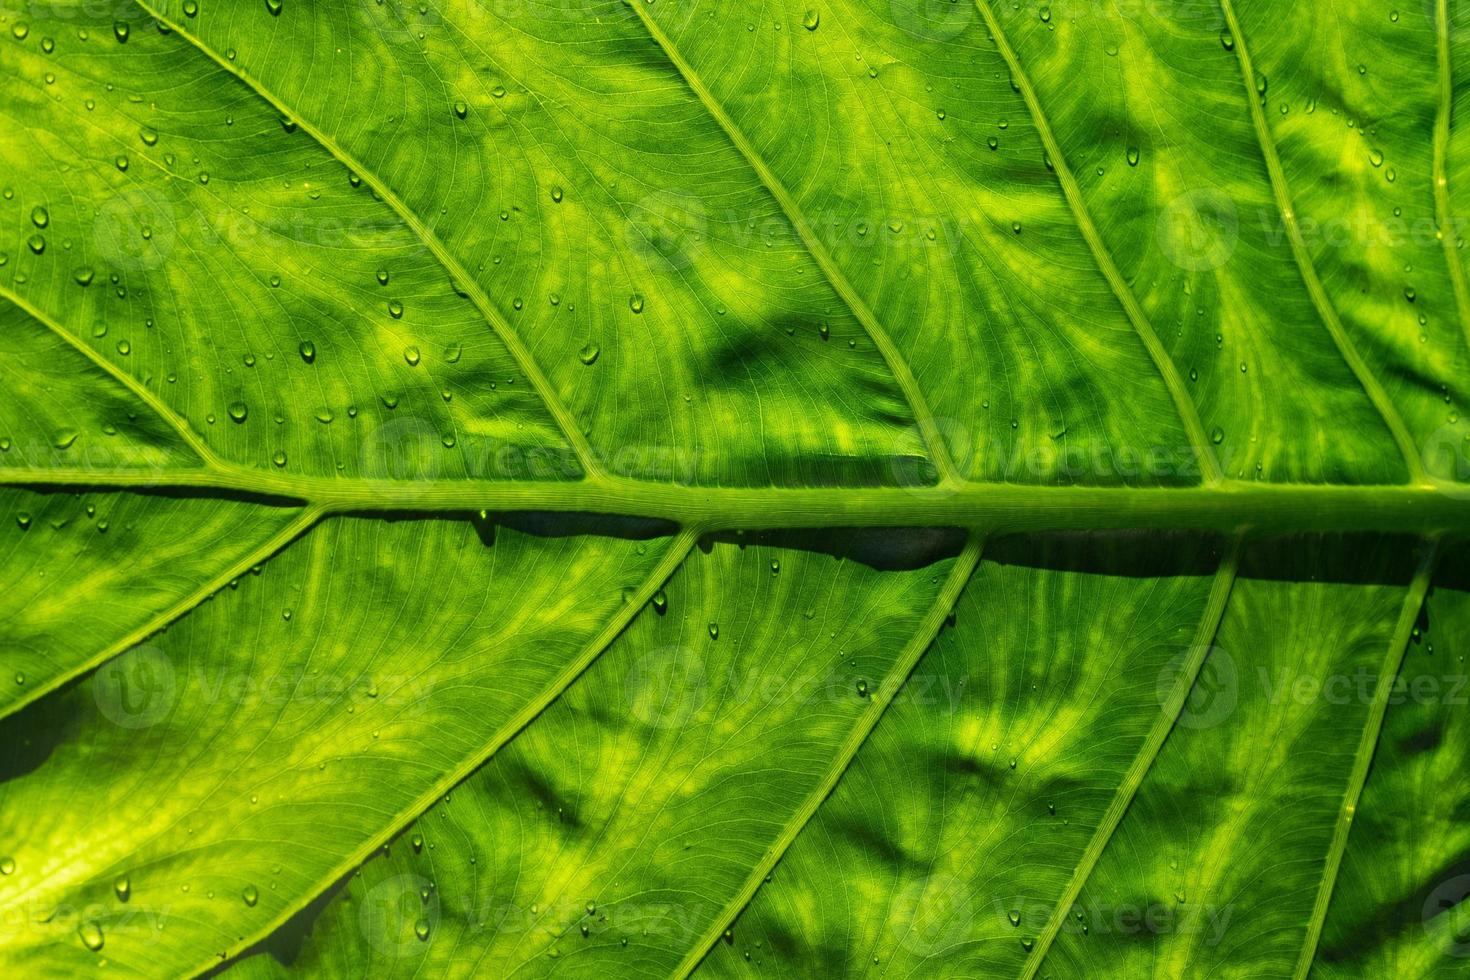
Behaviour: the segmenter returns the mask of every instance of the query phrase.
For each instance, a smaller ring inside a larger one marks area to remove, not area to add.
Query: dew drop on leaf
[[[44,206],[37,206],[32,209],[31,216],[32,223],[38,228],[46,228],[49,224],[49,212]]]
[[[404,358],[407,364],[411,366],[417,366],[421,360],[421,354],[418,346],[409,346],[404,349]]]
[[[245,904],[250,907],[254,907],[258,903],[259,895],[257,888],[253,883],[245,886],[242,892],[242,898]]]
[[[657,614],[662,615],[667,612],[668,604],[668,600],[665,591],[661,589],[656,592],[652,598],[652,604],[654,609]]]
[[[1126,152],[1126,156],[1128,164],[1135,167],[1138,165],[1140,158],[1140,151],[1138,147],[1134,146],[1129,146]]]
[[[101,927],[96,921],[88,920],[81,923],[77,929],[78,935],[86,948],[95,952],[101,950],[104,944],[104,935]]]
[[[314,362],[316,355],[316,349],[314,343],[309,340],[303,340],[300,344],[298,349],[301,357],[305,363],[310,364]]]
[[[579,357],[582,364],[590,366],[596,362],[600,354],[600,347],[595,343],[589,342],[580,350]]]
[[[811,31],[816,31],[820,24],[820,12],[814,9],[808,9],[805,14],[803,20],[803,25],[806,30]]]
[[[126,874],[121,874],[115,878],[113,884],[114,892],[120,902],[125,902],[130,901],[131,889],[130,877]]]
[[[417,938],[422,941],[427,941],[430,934],[430,924],[426,918],[418,918],[414,925],[414,931]]]

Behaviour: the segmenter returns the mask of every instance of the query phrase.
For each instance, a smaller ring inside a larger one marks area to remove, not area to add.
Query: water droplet
[[[113,27],[114,34],[119,43],[126,43],[130,35],[130,25],[122,21],[115,21]]]
[[[404,358],[407,364],[411,366],[417,366],[421,360],[421,356],[419,348],[415,346],[410,346],[404,349]]]
[[[276,467],[284,467],[287,462],[287,457],[284,451],[278,450],[272,455],[272,461]]]
[[[856,682],[856,691],[859,698],[867,698],[869,689],[867,682],[861,679]]]
[[[17,515],[16,520],[17,524],[21,530],[27,530],[31,524],[32,520],[32,516],[27,512],[22,512]],[[0,872],[7,874],[12,873],[5,870],[3,864],[0,864]],[[13,872],[13,863],[11,869]]]
[[[468,109],[467,103],[463,101],[456,101],[454,104],[453,109],[456,116],[461,119],[465,119],[467,117]]]
[[[426,918],[419,918],[415,923],[414,928],[415,934],[418,939],[422,941],[427,941],[430,934],[430,924]]]
[[[1019,927],[1021,919],[1021,913],[1017,910],[1011,910],[1008,914],[1008,919],[1013,927]]]
[[[719,625],[715,622],[710,622],[708,625],[708,634],[712,640],[717,640],[719,636]]]
[[[310,364],[314,362],[316,355],[316,349],[314,343],[309,340],[303,340],[299,345],[299,354],[305,363]]]
[[[24,40],[28,37],[29,29],[28,25],[24,22],[16,22],[12,28],[12,34],[15,39],[20,40]]]
[[[8,856],[0,859],[0,874],[8,876],[14,873],[16,869],[16,864],[13,858]],[[27,516],[27,523],[29,523],[29,519]]]
[[[53,439],[53,446],[57,449],[65,450],[71,447],[76,441],[79,435],[77,429],[67,428],[63,428],[56,433]]]
[[[1222,443],[1224,439],[1224,432],[1222,428],[1217,426],[1211,430],[1210,437],[1212,442],[1217,445]]]
[[[558,185],[551,188],[551,197],[554,203],[560,203],[563,199],[564,193],[561,186]]]
[[[115,157],[115,164],[119,171],[127,172],[129,166],[129,158],[125,155],[119,155]]]
[[[283,7],[283,0],[266,0],[266,5],[267,9],[272,16],[279,16]]]
[[[629,305],[632,312],[636,314],[642,314],[644,307],[644,297],[640,294],[635,293],[630,296]]]
[[[1220,38],[1223,48],[1227,51],[1233,51],[1235,46],[1235,41],[1231,32],[1227,29],[1222,29],[1220,33]]]
[[[806,30],[811,31],[817,30],[820,24],[820,12],[815,9],[808,9],[805,13],[803,20],[803,25]]]
[[[130,899],[131,892],[130,877],[126,874],[122,874],[115,878],[113,885],[114,891],[119,901],[126,902]]]
[[[590,342],[581,349],[579,356],[582,363],[589,366],[595,363],[600,354],[600,348],[596,343]]]
[[[423,848],[424,840],[421,834],[417,833],[414,833],[411,838],[411,845],[415,853],[421,852]]]
[[[254,907],[258,903],[259,893],[257,888],[253,883],[245,886],[242,892],[242,898],[245,904],[250,907]]]
[[[90,285],[94,278],[94,271],[89,267],[82,267],[74,271],[73,278],[78,285],[85,286]]]
[[[83,944],[90,950],[97,952],[104,946],[104,936],[100,925],[96,921],[88,920],[78,925],[77,932]]]
[[[655,612],[661,615],[666,613],[668,606],[668,600],[665,591],[661,589],[656,592],[652,598],[652,604]]]
[[[780,561],[776,559],[772,559],[770,562],[770,570],[772,575],[777,575],[780,571]]]
[[[376,274],[377,281],[380,285],[385,286],[389,283],[390,277],[389,271],[385,268],[379,268]]]
[[[35,227],[45,229],[49,224],[49,212],[44,206],[35,206],[31,213],[31,219]]]
[[[397,319],[402,317],[404,310],[402,303],[396,300],[388,302],[388,311],[393,318]]]
[[[1381,167],[1384,162],[1384,155],[1380,150],[1374,149],[1369,152],[1370,163],[1376,168]]]
[[[1129,146],[1126,152],[1126,156],[1128,164],[1135,167],[1138,165],[1140,158],[1140,151],[1138,147],[1134,146]]]
[[[33,253],[38,255],[44,252],[46,245],[45,239],[39,234],[32,234],[27,240],[27,244]]]

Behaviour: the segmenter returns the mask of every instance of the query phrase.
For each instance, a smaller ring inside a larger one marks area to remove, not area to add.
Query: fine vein
[[[0,285],[0,297],[12,303],[48,329],[147,405],[157,416],[175,432],[206,466],[217,466],[221,461],[191,428],[188,422],[133,376],[121,370],[88,345],[82,342],[53,318],[8,287]]]
[[[1218,483],[1223,476],[1196,408],[1172,359],[1105,245],[1083,198],[1081,190],[1067,164],[1053,130],[1031,83],[993,12],[987,0],[975,0],[980,13],[1026,104],[1076,223],[1098,266],[1148,352],[1168,390],[1200,464],[1206,483]]]
[[[1448,184],[1448,157],[1451,133],[1453,90],[1450,44],[1451,29],[1448,10],[1448,0],[1437,0],[1436,16],[1439,93],[1434,135],[1433,160],[1433,175],[1438,233],[1444,249],[1460,322],[1467,344],[1470,349],[1470,291],[1464,265],[1458,253],[1461,239],[1460,228],[1452,212]]]
[[[839,750],[823,779],[806,798],[748,876],[739,892],[733,895],[697,942],[693,944],[672,975],[679,980],[687,978],[714,945],[735,915],[748,904],[761,884],[842,777],[852,760],[935,637],[958,599],[980,559],[983,543],[982,536],[972,534],[957,558],[943,587],[907,645],[884,680],[872,694],[872,701]]]
[[[1311,969],[1339,870],[1347,845],[1357,807],[1378,742],[1394,685],[1398,679],[1414,625],[1421,611],[1439,552],[1437,538],[1424,543],[1421,559],[1406,596],[1380,672],[1354,759],[1343,801],[1326,857],[1322,878],[1294,974],[1294,980],[1304,980]]]
[[[1076,866],[1072,876],[1038,939],[1021,975],[1023,980],[1034,980],[1059,930],[1151,767],[1188,698],[1212,647],[1235,581],[1242,540],[1237,535],[1217,570],[1207,602],[1191,647],[1169,696]]]
[[[1398,447],[1412,482],[1426,481],[1418,449],[1397,410],[1348,335],[1320,280],[1302,234],[1290,196],[1283,167],[1271,134],[1257,86],[1257,79],[1246,41],[1231,0],[1219,0],[1232,36],[1246,91],[1246,100],[1278,209],[1281,214],[1295,262],[1315,308],[1343,358],[1385,423]]]
[[[657,45],[776,201],[828,281],[849,308],[879,351],[910,407],[941,481],[948,483],[960,478],[917,380],[906,361],[873,311],[857,292],[813,229],[794,199],[665,33],[639,2],[629,3]]]
[[[231,956],[236,956],[272,934],[303,908],[389,843],[395,835],[481,766],[554,701],[590,666],[648,603],[683,562],[700,536],[700,528],[687,528],[671,541],[665,554],[636,592],[591,640],[576,659],[569,663],[545,689],[497,730],[478,752],[444,774],[412,803],[393,817],[380,832],[351,850],[311,888],[304,890],[269,920],[238,941]],[[219,967],[218,957],[200,966],[201,971]]]
[[[289,118],[341,163],[358,176],[378,195],[426,246],[480,312],[530,383],[572,447],[586,475],[595,480],[603,471],[596,454],[583,436],[581,428],[535,360],[530,351],[494,303],[445,244],[390,187],[312,122],[298,115],[260,82],[217,53],[201,39],[153,8],[147,0],[135,0],[140,7],[225,71],[236,78],[283,116]]]

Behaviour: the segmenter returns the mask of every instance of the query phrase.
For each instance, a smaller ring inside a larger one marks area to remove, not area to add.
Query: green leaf
[[[775,8],[669,0],[559,4],[149,0],[0,3],[0,969],[14,975],[396,975],[1455,976],[1470,949],[1470,800],[1458,788],[1470,741],[1462,635],[1469,629],[1470,305],[1462,202],[1470,181],[1470,12],[1460,0],[1322,7],[1263,0],[1094,5],[850,0]]]

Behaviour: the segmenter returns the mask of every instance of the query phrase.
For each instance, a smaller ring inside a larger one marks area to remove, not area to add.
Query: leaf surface
[[[0,965],[14,974],[446,975],[1453,976],[1466,953],[1463,657],[1470,296],[1463,243],[1470,63],[1464,0],[1315,7],[1264,0],[1100,5],[838,0],[809,7],[599,0],[566,4],[143,0],[0,5],[0,727]]]

